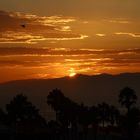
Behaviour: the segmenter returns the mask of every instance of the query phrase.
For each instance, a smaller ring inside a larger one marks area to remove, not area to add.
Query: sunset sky
[[[50,78],[61,77],[76,74],[74,73],[93,75],[103,73],[116,74],[126,72],[140,72],[140,0],[23,0],[0,0],[0,82],[3,82],[13,80],[39,78]]]

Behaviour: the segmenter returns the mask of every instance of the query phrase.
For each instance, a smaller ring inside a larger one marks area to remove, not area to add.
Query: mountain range
[[[61,90],[64,94],[64,95],[68,97],[74,101],[79,103],[83,103],[86,105],[94,105],[103,102],[103,101],[108,103],[111,104],[119,106],[118,101],[118,96],[120,92],[121,89],[127,86],[135,90],[136,94],[138,97],[138,105],[140,105],[140,73],[122,73],[124,74],[112,75],[108,74],[92,75],[94,76],[83,75],[79,74],[74,77],[66,77],[51,79],[34,79],[24,80],[12,81],[0,84],[0,105],[2,108],[6,105],[5,104],[9,103],[12,98],[16,95],[20,93],[21,93],[27,96],[29,100],[39,108],[41,112],[45,117],[49,119],[54,117],[54,112],[48,106],[46,102],[48,93],[56,88],[61,89]]]

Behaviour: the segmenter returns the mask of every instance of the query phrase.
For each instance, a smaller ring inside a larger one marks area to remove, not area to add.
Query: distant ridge
[[[57,78],[53,79],[38,79],[20,80],[7,82],[0,84],[0,106],[3,106],[10,101],[13,97],[14,96],[19,93],[22,93],[29,97],[29,101],[30,100],[42,110],[40,111],[44,113],[42,114],[47,114],[46,112],[48,112],[48,108],[46,102],[46,98],[49,92],[54,89],[57,88],[61,89],[64,94],[73,100],[80,103],[83,102],[88,105],[91,105],[99,103],[104,101],[109,103],[112,104],[118,105],[118,100],[117,98],[119,93],[121,89],[127,86],[128,86],[134,89],[139,98],[138,102],[140,105],[140,73],[120,73],[122,74],[115,75],[105,74],[95,75],[89,76],[91,75],[85,75],[79,74],[72,78],[68,77]],[[48,119],[50,117],[48,113]]]
[[[34,81],[43,80],[41,81],[51,80],[66,79],[74,79],[86,77],[85,78],[91,77],[95,78],[96,77],[111,77],[126,76],[140,76],[140,72],[135,72],[137,73],[127,73],[113,74],[104,73],[95,75],[89,75],[81,74],[77,74],[75,77],[71,78],[68,76],[61,77],[57,78],[52,78],[44,79],[46,78],[40,79],[42,78],[38,79],[40,78],[28,79],[14,80],[1,83],[0,84],[0,85],[5,84],[17,82],[26,81]]]

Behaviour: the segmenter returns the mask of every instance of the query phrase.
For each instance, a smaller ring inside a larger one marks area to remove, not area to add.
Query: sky
[[[140,1],[138,0],[72,0],[23,0],[1,0],[0,3],[0,82],[4,82],[14,80],[38,78],[54,78],[77,74],[84,74],[93,75],[103,73],[115,74],[127,72],[140,72],[140,7],[139,9]]]

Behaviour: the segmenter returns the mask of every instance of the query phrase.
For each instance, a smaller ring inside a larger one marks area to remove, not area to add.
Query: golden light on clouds
[[[97,35],[95,36],[104,37],[107,35],[105,34],[98,33],[99,34],[95,34]]]
[[[118,23],[121,24],[131,24],[132,22],[126,19],[120,18],[116,18],[118,19],[113,19],[107,20],[108,22],[118,24]]]
[[[136,38],[140,38],[140,33],[136,33],[124,32],[118,32],[114,34],[119,35],[125,35]]]
[[[0,48],[0,74],[3,78],[2,80],[4,81],[16,79],[46,78],[54,78],[77,74],[85,74],[90,75],[102,73],[108,73],[115,74],[125,72],[135,72],[140,71],[140,66],[139,68],[140,60],[140,50],[139,48],[118,50],[114,49],[83,49],[61,48],[15,48],[11,47],[13,48]],[[5,76],[4,78],[3,74],[4,72]]]
[[[45,12],[41,13],[42,8],[37,12],[34,11],[31,5],[31,11],[25,10],[20,10],[24,12],[16,12],[0,11],[0,77],[2,77],[0,82],[12,80],[39,78],[53,78],[67,76],[74,76],[77,74],[85,74],[90,75],[104,73],[116,74],[124,72],[140,72],[140,30],[139,28],[140,24],[139,15],[135,16],[125,16],[125,11],[133,11],[128,8],[133,6],[124,5],[129,9],[122,8],[123,13],[120,14],[121,10],[115,8],[118,12],[113,13],[114,9],[108,7],[107,3],[112,6],[122,4],[121,0],[117,0],[108,1],[104,0],[100,1],[93,1],[89,0],[85,1],[76,1],[72,0],[74,4],[78,4],[74,9],[65,9],[61,10],[63,3],[57,2],[57,4],[61,7],[58,11],[61,13],[57,13],[57,8],[52,10],[52,8],[49,14],[45,4]],[[79,5],[79,2],[84,4],[84,8],[88,2],[92,9],[90,7],[84,10],[82,6],[79,13],[77,9]],[[96,3],[94,11],[90,13]],[[67,10],[71,10],[71,12],[67,13]],[[104,11],[103,6],[108,12]],[[72,4],[70,8],[74,8]],[[39,8],[33,8],[36,10]]]
[[[29,14],[25,14],[18,12],[10,12],[0,11],[0,17],[1,21],[0,26],[1,26],[0,33],[0,43],[4,44],[8,43],[19,44],[17,43],[32,44],[36,44],[42,41],[55,41],[78,40],[82,40],[89,37],[87,36],[89,35],[79,33],[74,31],[71,26],[71,24],[77,22],[77,19],[73,17],[55,16],[48,16],[50,17],[44,16],[40,16]],[[24,24],[24,28],[20,25]],[[4,18],[6,20],[1,20]]]

